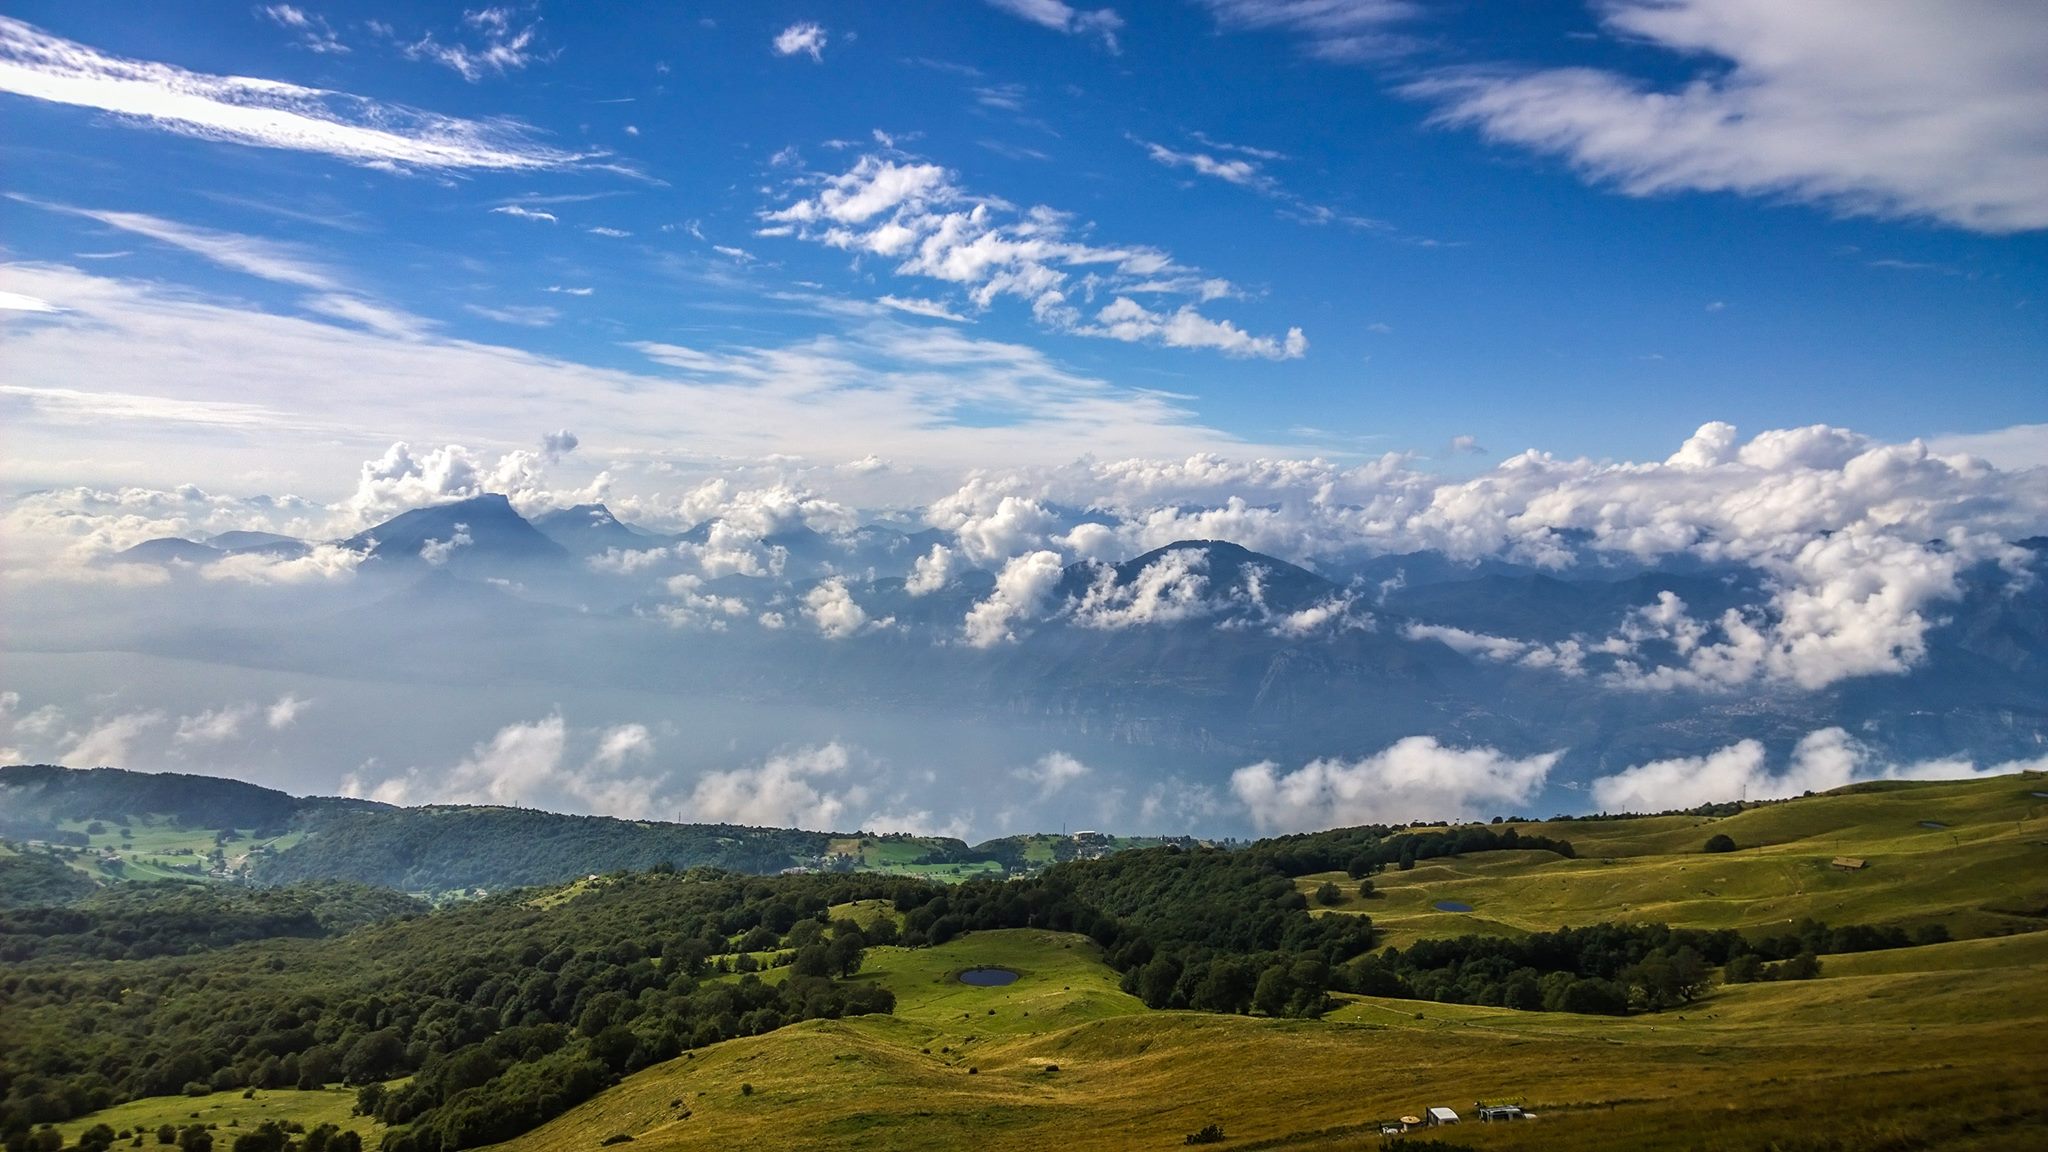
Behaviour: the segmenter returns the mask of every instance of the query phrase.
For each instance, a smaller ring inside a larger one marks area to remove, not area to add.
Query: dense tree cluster
[[[1524,835],[1511,824],[1503,826],[1474,825],[1427,832],[1410,832],[1383,826],[1363,826],[1259,841],[1244,850],[1250,857],[1268,862],[1281,874],[1292,877],[1342,870],[1355,879],[1374,874],[1392,865],[1406,871],[1419,861],[1497,850],[1545,850],[1565,858],[1576,858],[1571,843],[1539,835]]]
[[[1806,919],[1793,932],[1753,940],[1734,930],[1703,931],[1650,925],[1603,924],[1514,938],[1475,935],[1418,941],[1405,950],[1396,947],[1358,961],[1345,975],[1353,990],[1371,995],[1548,1011],[1619,1015],[1635,1010],[1659,1011],[1691,1002],[1708,990],[1716,967],[1724,969],[1730,982],[1809,978],[1818,973],[1818,954],[1900,947],[1947,938],[1938,924],[1913,935],[1897,928],[1829,925]]]
[[[355,884],[331,882],[276,889],[253,889],[198,883],[161,882],[118,885],[63,906],[29,907],[0,912],[0,962],[13,964],[42,959],[139,959],[186,954],[262,938],[334,936],[373,922],[426,912],[427,905],[401,893]]]
[[[589,1096],[620,1074],[706,1043],[767,1031],[799,1019],[890,1011],[893,999],[878,985],[832,978],[858,968],[864,939],[853,925],[821,923],[830,903],[893,896],[896,881],[864,877],[745,878],[722,874],[658,872],[617,876],[550,907],[521,893],[371,926],[337,938],[276,937],[207,952],[116,965],[33,960],[0,973],[0,1089],[0,1132],[11,1137],[128,1098],[184,1092],[378,1082],[410,1074],[406,1088],[377,1105],[380,1118],[404,1123],[403,1152],[437,1152],[506,1138]],[[713,967],[739,937],[764,926],[804,964],[776,985],[750,975],[720,977]]]
[[[321,878],[339,878],[409,891],[434,891],[557,883],[591,872],[651,869],[662,864],[770,874],[825,854],[830,837],[816,832],[717,825],[647,824],[604,817],[567,815],[521,809],[439,807],[412,809],[336,810],[304,818],[310,835],[286,851],[256,858],[252,875],[263,883],[289,883]]]
[[[28,851],[0,857],[0,910],[12,908],[64,905],[92,894],[98,888],[94,880],[49,852]]]

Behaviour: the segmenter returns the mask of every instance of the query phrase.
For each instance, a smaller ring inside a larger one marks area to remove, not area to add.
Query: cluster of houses
[[[1380,1123],[1380,1131],[1383,1136],[1396,1136],[1423,1129],[1458,1124],[1461,1120],[1460,1115],[1451,1107],[1438,1106],[1426,1108],[1421,1116],[1410,1115]],[[1482,1122],[1532,1120],[1537,1116],[1514,1104],[1488,1105],[1474,1102],[1474,1115]]]

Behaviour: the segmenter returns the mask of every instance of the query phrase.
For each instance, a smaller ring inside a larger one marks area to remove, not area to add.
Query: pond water
[[[1950,826],[1940,821],[1928,820],[1924,820],[1919,822],[1920,827],[1935,830],[1947,829]]]
[[[979,987],[993,987],[1010,985],[1019,979],[1019,973],[1010,970],[997,968],[976,968],[960,973],[959,980],[963,983]]]
[[[1471,905],[1457,901],[1444,900],[1435,902],[1433,906],[1438,911],[1457,913],[1468,913],[1474,911]]]

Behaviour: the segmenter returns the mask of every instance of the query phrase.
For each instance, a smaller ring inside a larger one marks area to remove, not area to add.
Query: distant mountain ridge
[[[2048,542],[2019,541],[2034,570],[2031,584],[1988,562],[1960,573],[1961,596],[1927,614],[1924,651],[1900,655],[1903,673],[1864,673],[1808,689],[1780,677],[1728,690],[1631,687],[1615,675],[1626,658],[1638,668],[1681,668],[1686,652],[1655,635],[1618,651],[1611,643],[1668,594],[1701,629],[1716,629],[1730,611],[1752,620],[1774,593],[1760,569],[1680,554],[1652,561],[1593,553],[1582,535],[1560,533],[1559,546],[1584,552],[1580,565],[1559,569],[1425,553],[1295,563],[1221,540],[1181,540],[1117,563],[1071,562],[1029,602],[998,604],[997,566],[965,566],[966,544],[949,531],[878,523],[833,533],[785,521],[754,537],[708,521],[671,536],[630,524],[595,502],[526,517],[495,493],[408,511],[339,543],[370,554],[349,597],[322,613],[318,587],[289,625],[179,632],[175,617],[157,628],[150,651],[216,653],[259,667],[337,674],[366,663],[424,681],[465,682],[496,669],[532,680],[809,706],[912,709],[1224,758],[1358,757],[1415,733],[1525,755],[1565,748],[1564,782],[1649,759],[1698,755],[1750,738],[1784,749],[1815,729],[1837,725],[1900,760],[1967,754],[1990,760],[2036,754],[2048,734]],[[230,555],[210,542],[146,541],[118,559],[182,570]],[[293,542],[244,533],[236,547],[278,555]],[[968,635],[969,617],[1006,607],[985,634]],[[1057,509],[1061,527],[1097,522],[1089,510]],[[912,578],[924,560],[941,560],[938,579]]]
[[[201,830],[230,830],[248,835],[242,847],[289,835],[294,842],[279,851],[256,847],[232,877],[265,885],[337,879],[405,891],[444,892],[550,884],[617,870],[707,866],[761,875],[793,869],[860,870],[860,864],[834,847],[885,841],[938,864],[992,863],[1023,867],[1032,837],[1010,837],[973,849],[958,838],[868,835],[726,825],[640,821],[497,806],[443,805],[409,808],[343,797],[299,797],[246,782],[221,777],[43,765],[0,766],[0,838],[82,848],[118,852],[120,840],[112,829],[96,838],[76,826],[97,823],[122,827],[151,818]]]

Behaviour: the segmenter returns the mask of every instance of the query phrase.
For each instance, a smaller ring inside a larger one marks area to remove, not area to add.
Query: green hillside
[[[711,867],[763,875],[794,869],[883,873],[950,883],[1030,873],[1055,863],[1173,842],[1162,838],[1033,835],[1008,837],[972,847],[956,838],[899,834],[837,834],[787,829],[627,820],[492,806],[456,805],[404,808],[344,798],[301,797],[223,778],[37,765],[0,766],[0,837],[60,860],[98,885],[140,880],[232,881],[279,885],[341,879],[439,898],[562,882],[591,874],[626,869]],[[7,877],[0,876],[0,900],[7,899]]]
[[[1392,943],[1473,932],[1511,935],[1606,921],[1657,923],[1705,929],[1784,930],[1807,918],[1838,924],[1942,925],[1956,937],[2031,930],[2048,924],[2048,802],[2037,795],[2040,777],[2013,776],[1985,781],[1858,786],[1822,798],[1761,806],[1724,818],[1669,816],[1522,825],[1524,832],[1571,839],[1579,855],[1567,861],[1547,852],[1492,852],[1420,862],[1410,871],[1389,870],[1372,877],[1376,896],[1358,899],[1355,882],[1342,873],[1313,874],[1296,879],[1305,894],[1334,881],[1346,897],[1333,913],[1367,913]],[[1737,850],[1710,854],[1701,850],[1714,835],[1728,835]],[[1844,855],[1865,861],[1863,869],[1847,872],[1832,863]],[[1468,913],[1438,911],[1438,902],[1464,904]]]
[[[1534,1122],[1458,1126],[1454,1147],[1546,1149],[1984,1149],[2034,1147],[2048,1127],[2048,931],[2048,807],[2040,776],[1846,790],[1716,817],[1669,816],[1437,830],[1353,829],[1220,849],[1173,845],[1051,865],[1025,879],[938,884],[912,875],[733,876],[658,870],[491,898],[323,938],[262,938],[153,961],[70,961],[19,912],[0,915],[28,948],[18,974],[0,978],[0,1010],[25,1026],[0,1040],[0,1071],[14,1075],[10,1109],[65,1109],[59,1083],[24,1070],[96,1062],[107,1102],[197,1079],[208,1095],[65,1114],[67,1130],[132,1109],[232,1107],[244,1083],[292,1117],[279,1081],[329,1086],[350,1067],[407,1079],[372,1108],[364,1131],[396,1152],[451,1152],[502,1139],[508,1152],[584,1152],[609,1145],[693,1148],[1113,1149],[1175,1146],[1214,1123],[1226,1148],[1377,1148],[1381,1124],[1432,1106],[1514,1101],[1540,1114]],[[1004,986],[970,986],[961,974],[991,968],[1016,975]],[[330,1106],[331,1089],[303,1094],[307,1117]],[[373,1060],[361,1056],[372,1030],[392,1035]]]

